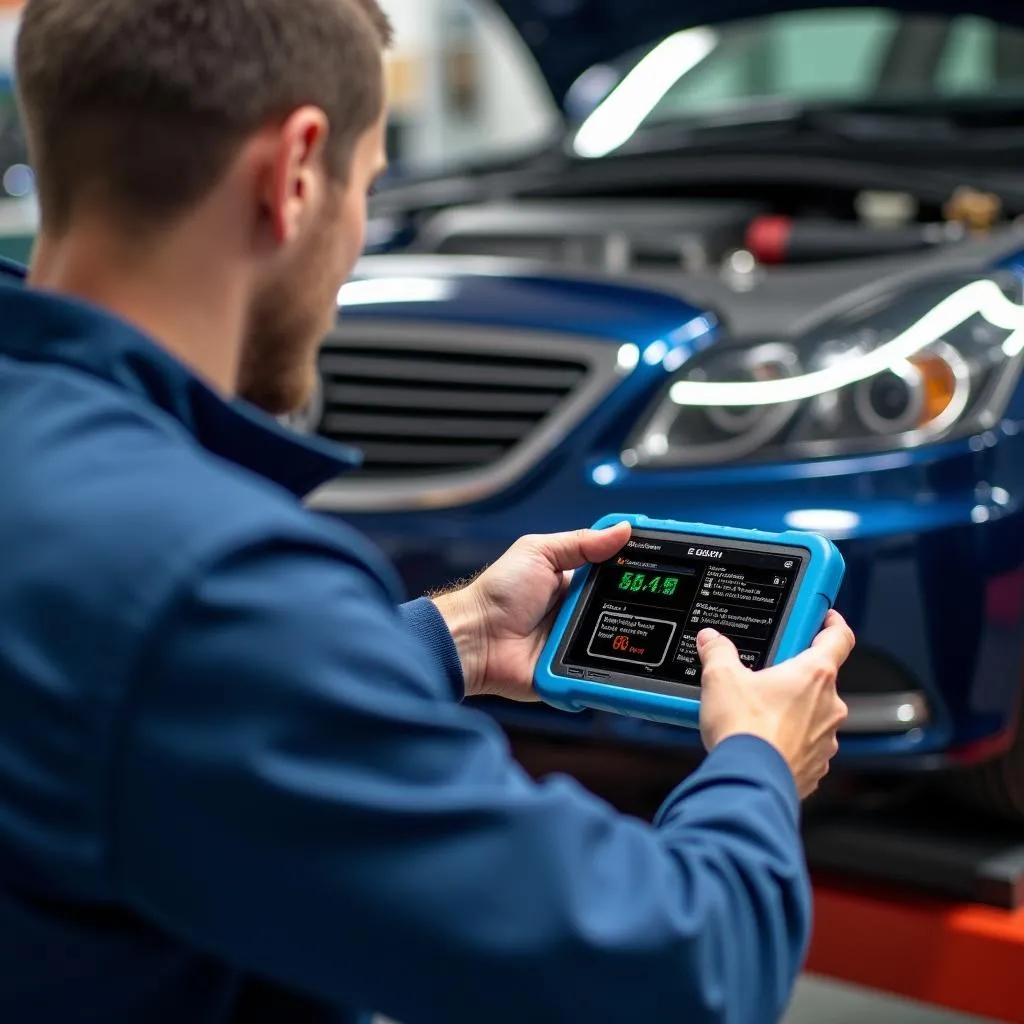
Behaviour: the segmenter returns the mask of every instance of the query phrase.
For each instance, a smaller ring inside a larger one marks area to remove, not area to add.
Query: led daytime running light
[[[951,294],[905,331],[873,351],[853,359],[799,376],[763,381],[724,382],[702,381],[676,381],[669,391],[670,400],[681,406],[756,406],[799,402],[843,388],[886,371],[943,338],[947,333],[979,314],[992,325],[1011,332],[1002,347],[1007,358],[1014,358],[1024,350],[1024,308],[1010,300],[994,281],[980,280],[967,285]]]

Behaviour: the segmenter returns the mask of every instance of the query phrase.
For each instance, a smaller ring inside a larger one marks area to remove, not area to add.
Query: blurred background
[[[579,127],[650,49],[625,52],[614,61],[591,68],[577,79],[561,111],[538,71],[522,37],[492,0],[381,0],[396,29],[396,45],[387,59],[391,101],[390,144],[393,177],[416,176],[533,154],[564,139],[565,115]],[[651,98],[644,127],[759,98],[855,101],[878,89],[877,66],[901,26],[899,15],[883,8],[836,8],[815,11],[785,12],[718,29],[692,29],[687,35],[699,51],[690,61],[677,51],[669,81],[652,67]],[[1024,34],[979,17],[961,14],[944,25],[941,54],[926,83],[929,97],[977,95],[1024,82]],[[0,0],[0,253],[23,257],[36,221],[31,181],[12,96],[13,46],[21,0]],[[576,139],[578,156],[605,155],[601,143],[582,135]]]
[[[396,26],[396,46],[389,56],[388,69],[391,99],[390,148],[394,175],[442,169],[471,160],[531,150],[548,139],[559,121],[559,114],[520,39],[501,14],[488,5],[452,0],[387,0],[383,4]],[[0,254],[23,259],[36,223],[36,209],[13,97],[13,47],[22,0],[0,0]]]

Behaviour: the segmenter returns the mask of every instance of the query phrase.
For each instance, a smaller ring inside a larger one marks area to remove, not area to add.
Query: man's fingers
[[[623,522],[602,530],[583,529],[566,533],[547,535],[535,539],[556,570],[561,571],[576,569],[588,563],[599,563],[611,558],[625,546],[631,534],[631,525],[627,522]]]
[[[831,611],[826,619],[825,626],[815,639],[812,645],[816,650],[824,654],[834,661],[837,666],[844,664],[854,649],[855,643],[855,636],[839,612]]]
[[[823,628],[829,628],[833,626],[838,626],[847,629],[852,637],[853,633],[843,616],[835,609],[831,609],[827,614],[826,618],[823,624]]]
[[[737,649],[730,639],[711,629],[707,629],[700,632],[697,637],[697,646],[703,669],[705,673],[729,669],[743,668]]]

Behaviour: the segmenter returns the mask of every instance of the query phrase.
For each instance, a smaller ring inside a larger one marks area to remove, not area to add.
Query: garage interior
[[[369,531],[417,593],[473,573],[518,526],[560,528],[647,500],[687,521],[822,533],[848,557],[841,608],[864,639],[840,681],[852,715],[832,777],[806,808],[805,837],[818,903],[813,951],[785,1024],[1024,1024],[1024,998],[1012,966],[1024,964],[1024,740],[1017,718],[1024,633],[1024,388],[1019,380],[1024,336],[1024,19],[947,1],[887,5],[723,3],[736,16],[708,25],[714,4],[693,0],[698,20],[637,1],[635,22],[650,16],[651,36],[630,27],[626,0],[382,0],[397,41],[387,58],[390,169],[371,205],[366,255],[349,293],[352,313],[324,343],[319,393],[293,428],[363,448],[367,460],[352,484],[322,493],[320,507]],[[648,820],[701,754],[672,728],[591,709],[576,717],[552,708],[484,706],[496,714],[530,773],[569,773],[625,812]],[[906,335],[933,310],[979,298],[921,353],[778,414],[737,403],[710,410],[671,401],[670,384],[782,381],[803,371],[827,373]],[[0,256],[26,261],[39,218],[13,94],[12,48],[20,0],[0,0]],[[661,300],[693,308],[689,337],[661,330],[676,313]],[[611,350],[598,335],[641,330],[643,317],[653,333]],[[584,283],[563,300],[548,294],[548,278]],[[469,297],[457,316],[429,310],[455,299],[448,285]],[[648,390],[615,391],[637,369]]]

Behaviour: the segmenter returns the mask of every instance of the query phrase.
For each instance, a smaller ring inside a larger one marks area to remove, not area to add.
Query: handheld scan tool
[[[634,530],[626,547],[609,561],[577,571],[534,675],[538,695],[549,704],[571,712],[589,708],[695,728],[699,723],[701,668],[695,636],[709,626],[733,640],[744,663],[755,671],[805,651],[819,632],[839,590],[846,567],[840,553],[828,539],[802,532],[768,533],[623,515],[605,517],[594,525],[597,530],[627,520]]]

